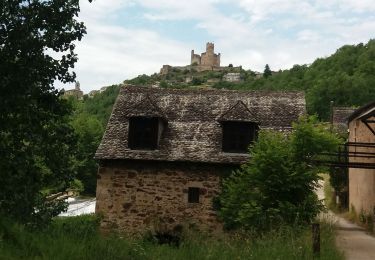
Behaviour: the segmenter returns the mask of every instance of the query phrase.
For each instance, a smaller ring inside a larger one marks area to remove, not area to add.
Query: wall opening
[[[129,119],[129,128],[128,141],[128,145],[130,149],[145,150],[153,150],[157,149],[158,143],[159,119],[155,117],[151,118],[141,117],[133,117]]]
[[[249,122],[225,121],[222,124],[222,152],[239,153],[248,153],[248,147],[252,142],[256,140],[259,127],[256,123]]]
[[[199,203],[200,188],[196,187],[189,187],[188,190],[188,202],[191,203]]]

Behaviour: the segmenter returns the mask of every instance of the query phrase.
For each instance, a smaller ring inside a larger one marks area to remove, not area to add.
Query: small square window
[[[200,188],[196,187],[189,187],[188,190],[188,202],[191,203],[199,203]]]

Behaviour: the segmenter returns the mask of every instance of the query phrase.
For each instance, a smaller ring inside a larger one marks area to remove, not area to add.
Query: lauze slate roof
[[[114,159],[123,159],[202,162],[217,163],[244,163],[248,158],[248,154],[222,153],[222,136],[221,121],[247,121],[259,123],[260,129],[273,129],[281,131],[290,131],[292,122],[297,120],[299,116],[305,113],[305,100],[303,92],[238,91],[228,90],[198,89],[171,89],[128,86],[122,87],[116,101],[103,138],[95,156],[97,160]],[[160,117],[166,123],[160,139],[158,150],[132,150],[128,148],[128,119],[135,116]]]

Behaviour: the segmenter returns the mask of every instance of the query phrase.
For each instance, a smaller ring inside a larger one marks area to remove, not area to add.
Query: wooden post
[[[320,224],[318,223],[313,223],[312,226],[312,234],[313,250],[313,254],[317,256],[321,255],[320,254]]]

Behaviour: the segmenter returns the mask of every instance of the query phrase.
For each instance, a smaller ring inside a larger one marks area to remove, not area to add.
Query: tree
[[[85,194],[95,195],[96,189],[96,182],[97,170],[98,166],[94,158],[95,153],[97,148],[98,147],[104,131],[103,127],[101,123],[95,116],[86,114],[79,114],[73,120],[72,124],[78,136],[78,150],[76,158],[77,160],[76,164],[77,166],[77,178],[83,183],[84,189]]]
[[[71,70],[77,60],[74,41],[81,40],[82,36],[86,33],[84,25],[76,20],[79,10],[79,0],[45,0],[41,1],[33,0],[3,0],[0,5],[0,143],[0,213],[8,215],[19,221],[26,222],[37,220],[47,220],[58,213],[65,206],[61,203],[48,203],[46,197],[49,191],[63,190],[74,177],[74,171],[71,167],[74,154],[75,136],[69,122],[68,116],[71,110],[66,101],[60,98],[60,94],[53,86],[54,80],[59,80],[64,83],[74,81],[75,75]]]
[[[272,71],[270,69],[269,65],[267,64],[266,63],[263,75],[264,78],[269,78],[267,77],[272,76]]]
[[[264,231],[280,224],[301,224],[310,222],[319,212],[323,207],[315,192],[320,178],[318,174],[323,168],[311,164],[311,160],[323,152],[335,150],[339,141],[335,136],[318,124],[316,117],[309,118],[303,117],[293,127],[293,131],[289,136],[273,131],[261,131],[257,142],[250,149],[251,159],[224,181],[222,191],[218,199],[219,203],[219,215],[224,221],[226,228],[238,228],[253,229]]]

